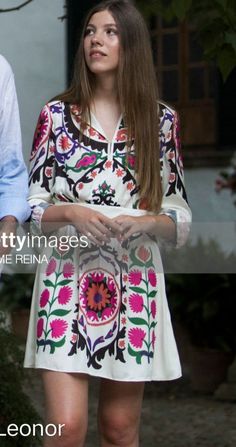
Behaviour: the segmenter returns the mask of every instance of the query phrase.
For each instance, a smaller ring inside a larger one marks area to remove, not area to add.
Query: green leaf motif
[[[155,328],[157,324],[158,323],[153,321],[150,326],[150,329]]]
[[[134,266],[144,266],[145,264],[138,259],[135,254],[136,248],[132,248],[130,254],[130,258],[132,262],[131,266],[130,264],[130,269]]]
[[[149,299],[150,298],[154,298],[156,296],[157,292],[157,290],[154,290],[152,291],[148,294]]]
[[[51,283],[53,282],[48,279],[47,279],[43,281],[45,285],[45,286],[49,287],[53,287],[54,288],[55,287],[54,283]]]
[[[72,311],[70,310],[57,309],[53,311],[49,314],[51,315],[54,315],[62,317],[67,315]]]
[[[130,287],[131,290],[138,293],[142,293],[146,294],[147,293],[146,290],[142,289],[144,288],[136,287]]]
[[[62,286],[67,285],[73,281],[73,280],[66,279],[61,281],[56,285],[58,285]]]
[[[55,352],[55,348],[60,347],[62,347],[64,345],[66,338],[66,336],[64,336],[60,341],[56,342],[54,341],[50,341],[50,354],[53,354]]]
[[[61,256],[57,251],[55,248],[53,248],[52,257],[56,258],[58,261],[61,257]]]
[[[132,324],[137,325],[144,325],[148,326],[148,322],[142,318],[135,317],[133,318],[129,318],[129,320]]]
[[[133,350],[129,344],[128,346],[128,352],[131,356],[136,357],[136,360],[137,364],[141,364],[141,357],[142,359],[141,353]]]
[[[42,310],[38,312],[38,316],[41,317],[46,316],[47,318],[47,312],[44,310]]]

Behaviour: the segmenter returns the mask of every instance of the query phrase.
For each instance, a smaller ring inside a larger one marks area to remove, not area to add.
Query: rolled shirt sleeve
[[[14,216],[21,223],[28,219],[30,212],[30,208],[27,202],[28,184],[28,176],[22,153],[22,149],[20,123],[19,113],[13,73],[7,61],[0,55],[0,157],[0,219],[8,215]]]

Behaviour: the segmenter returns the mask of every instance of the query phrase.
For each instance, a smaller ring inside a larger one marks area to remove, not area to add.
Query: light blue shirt
[[[13,73],[10,66],[3,56],[0,55],[0,219],[8,215],[14,216],[21,223],[25,221],[30,215],[30,209],[27,202],[28,184],[28,175],[23,158],[22,151],[21,135],[19,113]]]

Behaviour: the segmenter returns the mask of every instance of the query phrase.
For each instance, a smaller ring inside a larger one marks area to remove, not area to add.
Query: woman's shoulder
[[[176,111],[172,106],[165,102],[161,101],[158,101],[158,108],[160,119],[166,116],[167,117],[171,120],[172,118],[173,120],[177,113]]]

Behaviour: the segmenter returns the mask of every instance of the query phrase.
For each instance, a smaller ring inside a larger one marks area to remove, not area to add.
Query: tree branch
[[[20,5],[18,6],[6,9],[0,9],[0,13],[9,12],[19,10],[25,6],[33,1],[34,0],[28,0],[26,1]]]

